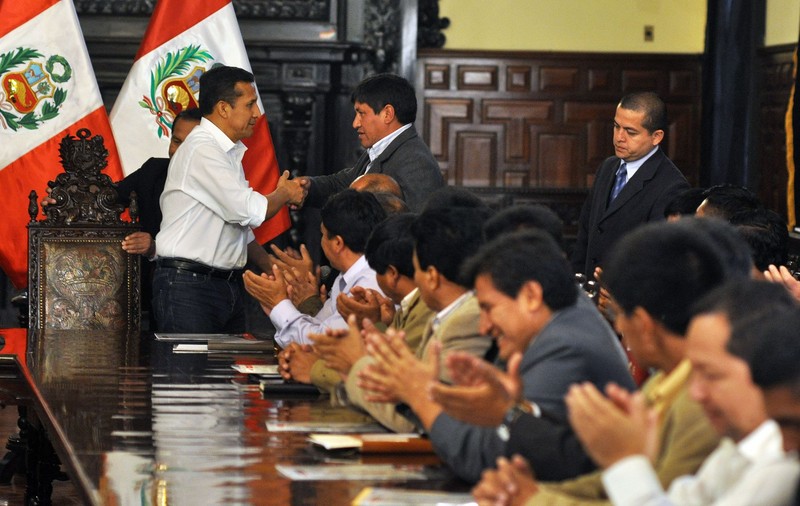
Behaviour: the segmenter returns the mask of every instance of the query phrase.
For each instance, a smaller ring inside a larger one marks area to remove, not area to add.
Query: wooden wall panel
[[[418,55],[416,84],[420,109],[416,125],[431,147],[449,183],[471,187],[495,205],[524,201],[547,202],[555,204],[569,231],[574,231],[583,196],[592,183],[596,169],[605,158],[612,155],[612,123],[616,104],[624,93],[649,90],[658,92],[667,103],[670,122],[664,147],[690,181],[697,182],[699,169],[700,85],[700,57],[692,55],[667,55],[456,51],[438,50],[421,50]]]

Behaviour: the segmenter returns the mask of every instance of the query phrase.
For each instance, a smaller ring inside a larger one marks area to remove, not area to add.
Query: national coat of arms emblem
[[[144,95],[138,104],[153,114],[158,137],[168,136],[174,119],[183,110],[198,107],[197,98],[199,94],[199,79],[206,69],[202,64],[206,64],[214,59],[210,53],[198,45],[191,45],[167,54],[158,63],[150,75],[150,96]]]
[[[67,90],[58,86],[69,81],[72,75],[72,69],[66,58],[55,54],[45,60],[44,55],[35,49],[19,47],[15,50],[0,54],[0,127],[16,131],[21,128],[35,130],[43,123],[56,117],[67,96]]]

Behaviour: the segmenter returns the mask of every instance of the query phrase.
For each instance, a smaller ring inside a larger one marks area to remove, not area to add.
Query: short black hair
[[[753,262],[750,248],[740,233],[729,223],[721,219],[713,217],[684,217],[679,221],[684,225],[698,230],[712,242],[721,256],[728,278],[749,278],[752,274]]]
[[[642,307],[656,320],[677,335],[684,335],[692,315],[689,308],[704,294],[725,281],[726,271],[719,250],[703,234],[683,221],[673,223],[653,223],[642,226],[627,235],[615,245],[603,270],[602,282],[622,310],[629,315],[638,307]]]
[[[387,73],[372,75],[360,82],[352,93],[351,98],[352,103],[358,102],[369,105],[373,110],[375,114],[379,113],[385,106],[391,104],[395,111],[395,115],[401,124],[409,124],[415,122],[417,111],[417,103],[415,91],[411,84],[403,77]]]
[[[746,278],[740,278],[727,281],[705,295],[695,303],[692,309],[694,315],[720,313],[724,315],[729,322],[732,328],[744,322],[759,318],[764,314],[770,314],[781,308],[790,308],[796,306],[796,302],[788,291],[780,284]]]
[[[763,272],[770,264],[778,266],[786,264],[788,257],[788,250],[789,234],[785,220],[775,212],[764,208],[742,211],[732,216],[730,221],[735,227],[750,247],[752,255],[753,262],[758,270]]]
[[[426,269],[432,265],[449,281],[465,286],[464,280],[459,276],[463,262],[476,252],[483,242],[482,229],[484,218],[480,209],[456,207],[454,208],[440,208],[425,210],[415,221],[411,228],[416,256],[421,268]]]
[[[191,121],[198,122],[202,120],[202,114],[199,108],[190,108],[182,111],[173,119],[172,126],[173,131],[176,124],[180,121]]]
[[[242,95],[235,89],[237,83],[241,82],[250,83],[254,83],[254,77],[252,73],[240,68],[221,65],[213,68],[202,74],[200,78],[200,85],[199,108],[204,117],[212,113],[215,105],[220,101],[224,101],[234,106],[237,98]]]
[[[574,304],[578,296],[578,290],[571,267],[559,246],[551,236],[542,230],[528,229],[501,235],[485,245],[465,263],[463,277],[473,286],[478,275],[488,274],[497,289],[510,297],[515,298],[524,284],[529,281],[538,282],[542,288],[544,300],[550,310],[555,311]]]
[[[800,326],[800,309],[792,295],[780,284],[749,279],[740,279],[726,283],[708,294],[695,305],[696,315],[720,313],[725,316],[731,328],[731,335],[726,347],[730,352],[748,362],[753,380],[759,387],[764,388],[792,383],[800,395],[800,340],[797,336],[797,330]]]
[[[734,215],[743,211],[753,210],[761,208],[762,204],[754,192],[743,186],[728,184],[721,184],[710,187],[704,191],[704,201],[707,203],[704,209],[707,214],[729,221]]]
[[[662,99],[655,92],[635,92],[624,96],[620,101],[618,106],[621,108],[645,113],[642,125],[651,134],[658,130],[666,131],[668,123],[666,107]]]
[[[346,246],[354,252],[360,253],[364,252],[367,240],[376,225],[386,218],[386,214],[373,194],[366,192],[360,192],[350,189],[346,189],[330,197],[321,211],[321,220],[327,231],[329,239],[337,235],[341,236]]]
[[[795,396],[800,397],[800,339],[796,333],[800,325],[800,308],[795,306],[778,308],[733,326],[728,347],[729,351],[743,359],[748,363],[754,383],[762,389],[768,389],[778,387],[789,387]]]
[[[417,216],[408,212],[389,216],[375,227],[366,244],[365,255],[370,266],[377,274],[385,274],[389,266],[394,266],[401,275],[412,278],[414,274],[413,260],[414,242],[411,232],[411,228]]]
[[[476,194],[464,187],[452,186],[443,186],[430,193],[423,208],[423,212],[430,209],[461,207],[468,208],[483,209],[489,212],[487,204]]]
[[[667,218],[674,215],[694,215],[697,209],[704,199],[705,188],[689,188],[679,193],[670,201],[667,204],[664,211],[664,217]]]
[[[508,207],[497,212],[487,220],[484,226],[484,234],[487,241],[491,241],[502,234],[519,230],[532,228],[542,230],[550,235],[563,250],[563,223],[557,214],[548,207],[540,204],[530,204],[528,205],[516,205]]]

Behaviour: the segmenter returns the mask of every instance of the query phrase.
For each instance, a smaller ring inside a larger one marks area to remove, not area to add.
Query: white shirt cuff
[[[621,460],[607,469],[602,474],[602,481],[608,496],[615,506],[639,506],[647,504],[668,504],[667,497],[649,460],[644,455],[635,455]]]
[[[248,207],[249,223],[243,224],[252,228],[256,228],[264,222],[268,209],[268,201],[267,197],[255,191],[253,191],[248,202]]]
[[[269,316],[276,329],[275,341],[283,348],[289,344],[290,340],[282,339],[282,332],[290,323],[294,321],[302,315],[294,306],[289,299],[284,299],[274,306]]]

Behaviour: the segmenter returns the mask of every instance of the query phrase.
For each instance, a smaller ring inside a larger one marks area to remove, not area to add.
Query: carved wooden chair
[[[29,346],[33,345],[33,339],[43,331],[84,331],[107,330],[114,334],[138,331],[140,326],[140,257],[125,252],[120,245],[124,237],[140,228],[134,223],[123,221],[120,217],[125,208],[118,202],[116,190],[110,178],[101,172],[107,165],[108,154],[101,136],[94,136],[86,129],[80,129],[75,137],[68,135],[62,139],[60,147],[61,163],[65,171],[48,183],[54,204],[42,206],[46,218],[37,220],[39,206],[37,193],[32,191],[29,198],[29,250],[28,254]],[[131,217],[136,221],[137,207],[134,194],[131,205]]]
[[[48,183],[54,204],[42,206],[46,218],[38,221],[39,203],[35,190],[29,194],[28,255],[28,357],[32,353],[45,332],[78,337],[119,339],[140,329],[140,257],[122,251],[121,243],[125,236],[140,229],[136,223],[138,211],[135,194],[131,194],[130,215],[133,222],[122,221],[121,217],[124,207],[118,203],[117,192],[110,178],[101,172],[107,165],[108,154],[101,136],[92,136],[88,129],[80,129],[75,137],[68,134],[62,139],[59,152],[64,172]],[[0,462],[0,482],[8,483],[14,473],[26,468],[28,483],[28,493],[49,503],[50,484],[53,479],[65,479],[51,445],[38,423],[31,422],[26,405],[23,401],[19,406],[19,435],[10,437],[6,447],[9,451]]]

